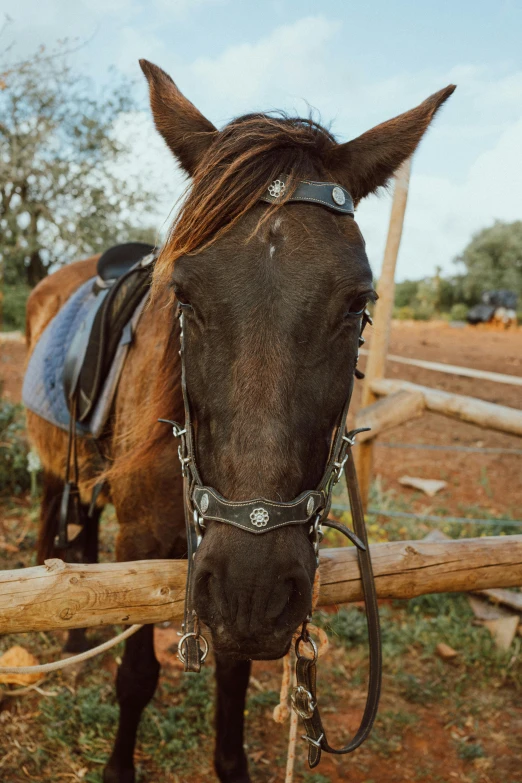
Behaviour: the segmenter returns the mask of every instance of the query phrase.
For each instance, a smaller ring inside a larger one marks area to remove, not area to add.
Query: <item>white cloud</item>
[[[262,38],[255,43],[245,43],[231,46],[216,58],[198,58],[189,67],[184,75],[188,83],[193,84],[196,90],[207,94],[212,108],[217,113],[228,116],[257,109],[292,108],[296,100],[307,98],[311,90],[324,89],[329,76],[327,60],[324,55],[326,45],[340,28],[340,24],[322,16],[302,18],[293,24],[276,27],[270,35]]]
[[[114,128],[115,136],[129,147],[129,153],[121,158],[113,169],[115,174],[124,179],[137,190],[142,186],[156,194],[156,201],[153,208],[153,217],[138,215],[134,216],[137,224],[148,226],[153,225],[161,236],[165,235],[172,221],[172,210],[187,185],[186,177],[175,161],[174,157],[155,129],[149,113],[143,112],[129,112],[119,117]]]
[[[416,173],[414,164],[412,174],[402,242],[398,258],[397,279],[416,278],[432,274],[439,264],[447,274],[458,271],[451,261],[464,249],[473,234],[497,220],[512,221],[521,219],[522,167],[522,112],[520,119],[503,132],[496,143],[477,157],[463,182],[456,182],[447,177],[428,176]],[[390,197],[379,198],[371,197],[359,207],[357,219],[367,240],[368,250],[374,271],[378,274],[384,249],[390,209]]]

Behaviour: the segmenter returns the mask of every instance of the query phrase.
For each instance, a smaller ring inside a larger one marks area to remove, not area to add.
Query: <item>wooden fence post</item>
[[[366,365],[361,406],[365,407],[373,403],[377,398],[371,387],[373,381],[384,377],[389,340],[390,325],[393,312],[396,264],[402,233],[407,200],[411,166],[411,157],[400,166],[395,175],[395,185],[389,227],[382,268],[377,290],[379,297],[375,309],[370,351]],[[367,508],[373,463],[373,438],[357,445],[355,458],[363,505],[365,509]]]

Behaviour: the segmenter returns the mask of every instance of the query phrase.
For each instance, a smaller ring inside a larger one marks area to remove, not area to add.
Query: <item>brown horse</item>
[[[109,499],[115,506],[119,527],[117,559],[178,558],[186,555],[181,473],[170,428],[156,422],[159,417],[184,420],[180,386],[179,323],[175,316],[176,303],[182,303],[188,340],[186,364],[198,463],[206,482],[232,501],[261,496],[284,502],[317,485],[327,460],[332,434],[348,392],[358,351],[358,314],[374,293],[364,240],[354,219],[305,202],[271,205],[259,201],[270,183],[284,173],[290,182],[306,179],[338,182],[351,193],[355,204],[387,182],[399,165],[413,153],[436,112],[455,88],[443,89],[412,110],[378,126],[350,142],[341,144],[321,126],[309,120],[259,113],[238,118],[219,132],[179,91],[168,75],[145,60],[140,63],[149,83],[152,109],[158,131],[192,180],[185,202],[156,263],[150,304],[142,318],[118,387],[110,429],[100,443],[79,439],[81,503],[88,504],[93,480],[105,471],[106,489],[98,499],[98,513]],[[198,614],[211,629],[216,663],[217,690],[215,766],[221,783],[245,783],[250,780],[243,745],[243,713],[251,659],[279,658],[288,650],[293,633],[310,610],[315,558],[304,526],[288,526],[256,538],[237,527],[211,522],[195,559],[194,588]],[[116,681],[121,715],[114,748],[104,774],[105,783],[134,782],[133,752],[140,715],[154,693],[160,669],[154,653],[152,626],[146,626],[128,641]],[[45,468],[38,559],[52,555],[57,522],[56,500],[63,488],[67,434],[30,412],[27,427]],[[28,342],[31,350],[45,326],[80,284],[95,274],[95,257],[66,267],[47,278],[33,291],[28,304]],[[96,519],[90,536],[77,558],[96,559]],[[78,632],[71,647],[82,642]]]

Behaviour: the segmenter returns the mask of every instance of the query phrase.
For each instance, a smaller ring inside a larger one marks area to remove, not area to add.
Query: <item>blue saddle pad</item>
[[[95,299],[92,289],[95,278],[92,278],[81,285],[49,323],[35,346],[27,367],[22,392],[22,401],[27,408],[51,423],[65,430],[69,429],[70,418],[63,386],[62,374],[65,357],[74,335],[86,317]],[[84,436],[89,434],[89,428],[81,423],[76,423],[77,435]]]

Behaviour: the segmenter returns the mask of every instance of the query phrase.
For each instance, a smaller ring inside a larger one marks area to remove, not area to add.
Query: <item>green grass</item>
[[[417,716],[403,710],[396,711],[388,710],[380,713],[377,719],[368,742],[372,750],[385,757],[389,757],[400,750],[402,746],[402,739],[405,730],[415,725],[418,720]]]
[[[144,712],[138,734],[138,743],[144,753],[166,772],[186,771],[192,764],[190,752],[212,743],[212,672],[207,669],[198,675],[186,674],[176,685],[165,680],[151,703]],[[74,747],[84,760],[100,767],[99,771],[95,768],[85,779],[90,783],[101,783],[102,768],[108,759],[118,718],[119,710],[116,700],[113,675],[103,670],[95,673],[94,681],[81,687],[74,691],[66,687],[59,688],[54,698],[42,700],[38,719],[49,747],[68,749]],[[49,761],[43,749],[40,758],[40,766]],[[37,761],[32,754],[33,764]]]
[[[520,664],[517,660],[521,645],[518,638],[509,652],[503,653],[496,648],[489,632],[484,627],[473,625],[474,617],[464,594],[436,594],[423,596],[406,601],[394,601],[392,607],[385,605],[380,610],[385,671],[401,677],[401,659],[413,649],[421,660],[427,662],[436,679],[440,673],[449,671],[449,679],[453,681],[462,670],[472,670],[480,666],[481,677],[502,676],[515,680],[520,670]],[[318,611],[315,621],[322,626],[333,640],[351,650],[367,645],[366,619],[362,611],[355,607],[343,607],[334,615]],[[436,656],[436,647],[442,641],[459,652],[455,667],[450,668]],[[403,687],[415,702],[416,683],[405,675]],[[514,655],[515,663],[509,664]]]

